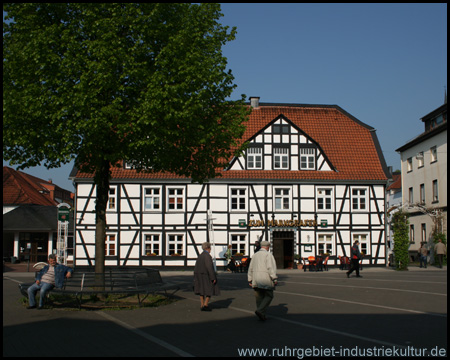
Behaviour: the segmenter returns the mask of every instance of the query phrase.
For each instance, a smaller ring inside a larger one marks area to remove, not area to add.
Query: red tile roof
[[[50,189],[54,189],[55,185],[49,182],[5,166],[3,168],[3,205],[21,205],[28,204],[50,206],[55,206],[59,203],[51,199]]]
[[[242,141],[247,141],[268,125],[272,121],[282,115],[318,144],[336,171],[312,171],[306,170],[298,171],[264,170],[244,170],[220,171],[222,179],[256,179],[323,180],[387,181],[385,169],[386,165],[373,128],[361,122],[336,105],[305,105],[267,104],[261,103],[259,107],[252,110]],[[112,180],[119,179],[185,179],[183,177],[168,173],[139,173],[134,170],[128,170],[115,167],[111,169]],[[92,174],[78,172],[75,179],[92,178]]]
[[[388,190],[397,189],[401,189],[402,187],[401,178],[401,174],[393,174],[392,177],[393,182],[391,184],[387,189]]]

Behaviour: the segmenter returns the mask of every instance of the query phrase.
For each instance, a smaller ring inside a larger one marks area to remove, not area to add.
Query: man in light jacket
[[[443,258],[447,251],[445,244],[444,243],[443,244],[441,238],[440,240],[439,238],[438,243],[436,243],[434,248],[435,252],[436,253],[439,260],[439,264],[440,268],[442,268],[443,262]]]
[[[260,250],[254,254],[251,260],[248,271],[248,278],[249,284],[254,290],[256,301],[257,309],[255,313],[261,321],[266,320],[266,310],[273,299],[273,291],[277,285],[276,264],[274,257],[269,251],[270,242],[266,241],[262,241]]]

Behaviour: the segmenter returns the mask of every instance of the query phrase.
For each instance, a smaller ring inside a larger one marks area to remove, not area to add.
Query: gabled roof
[[[59,203],[52,199],[50,192],[56,188],[61,189],[54,184],[17,170],[4,166],[3,169],[3,205],[32,205],[55,206]]]
[[[393,174],[392,177],[393,182],[391,184],[387,189],[388,190],[400,189],[402,188],[401,175],[402,174]]]
[[[305,170],[297,171],[275,170],[221,170],[221,179],[278,180],[290,179],[295,180],[351,181],[388,181],[388,170],[374,129],[355,118],[336,105],[269,104],[260,102],[259,107],[252,109],[249,120],[246,124],[247,128],[242,138],[242,143],[247,141],[264,128],[275,119],[282,116],[288,120],[320,146],[324,154],[336,171],[315,171]],[[112,167],[111,172],[111,180],[128,179],[147,179],[151,180],[180,179],[185,178],[168,173],[139,173],[134,170]],[[94,175],[78,172],[74,169],[74,180],[89,179]]]

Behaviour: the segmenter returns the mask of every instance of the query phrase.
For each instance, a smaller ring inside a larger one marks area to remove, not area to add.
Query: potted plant
[[[299,254],[295,254],[294,257],[295,262],[296,262],[298,270],[299,269],[303,269],[303,265],[302,263],[301,256]]]

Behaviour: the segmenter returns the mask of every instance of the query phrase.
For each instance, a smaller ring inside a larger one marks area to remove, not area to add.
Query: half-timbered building
[[[374,129],[360,121],[336,105],[273,104],[259,103],[259,98],[251,98],[252,111],[242,141],[247,141],[249,145],[243,156],[230,159],[228,166],[220,171],[221,176],[202,184],[192,183],[190,179],[167,173],[139,173],[124,162],[122,168],[111,168],[111,182],[107,209],[106,266],[193,267],[201,249],[201,243],[207,240],[214,243],[212,254],[216,257],[218,267],[225,264],[224,253],[228,245],[232,245],[233,253],[253,255],[255,241],[269,240],[279,268],[292,267],[295,254],[305,257],[326,253],[331,254],[329,265],[336,265],[338,256],[349,255],[351,245],[356,238],[360,241],[366,264],[386,266],[386,222],[385,191],[389,175]],[[76,187],[75,266],[92,266],[95,258],[95,203],[96,191],[92,175],[79,172],[75,168],[71,175]]]

